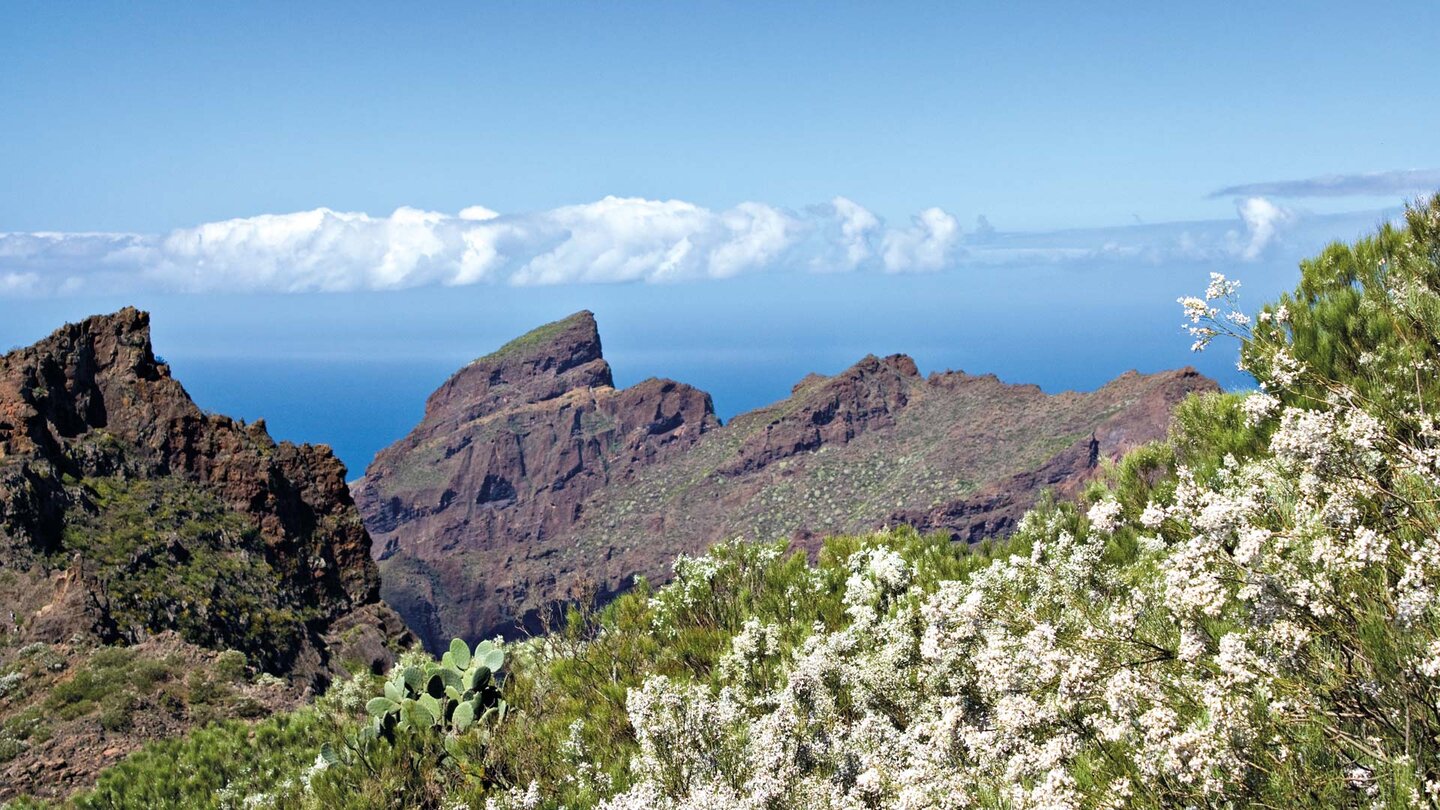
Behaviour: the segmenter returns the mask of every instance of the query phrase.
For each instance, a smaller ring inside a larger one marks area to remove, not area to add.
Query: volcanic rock
[[[274,442],[261,422],[249,424],[201,411],[152,350],[148,313],[131,308],[67,325],[35,345],[0,356],[0,568],[9,583],[0,593],[3,642],[63,642],[80,636],[104,643],[134,643],[169,629],[206,648],[239,648],[269,671],[318,687],[347,664],[381,667],[406,637],[402,622],[379,601],[379,575],[370,553],[370,540],[345,483],[345,468],[326,446]]]
[[[1006,534],[1044,491],[1073,496],[1104,459],[1165,435],[1172,406],[1190,392],[1216,390],[1216,384],[1191,369],[1148,375],[1128,373],[1094,392],[1047,395],[1038,388],[955,372],[922,377],[908,356],[867,357],[835,376],[809,375],[782,401],[720,425],[707,394],[681,383],[658,379],[615,390],[592,313],[583,312],[533,331],[462,369],[429,398],[424,419],[408,436],[381,452],[353,488],[381,564],[383,595],[430,648],[437,649],[453,635],[474,639],[536,631],[568,600],[613,596],[641,577],[663,582],[676,555],[700,553],[722,538],[787,539],[809,548],[826,534],[863,531],[902,521],[968,541]]]

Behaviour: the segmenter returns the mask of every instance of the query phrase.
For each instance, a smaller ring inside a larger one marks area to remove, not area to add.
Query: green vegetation
[[[176,653],[159,654],[142,647],[106,647],[79,651],[43,644],[31,644],[18,652],[0,674],[0,764],[14,759],[33,747],[72,732],[77,728],[98,728],[108,735],[123,735],[139,726],[153,729],[205,724],[226,717],[257,717],[266,709],[243,692],[246,670],[243,654],[225,653],[211,667]]]
[[[245,806],[246,797],[265,796],[271,807],[303,792],[308,785],[302,780],[330,730],[323,708],[307,708],[252,724],[232,720],[210,725],[185,737],[156,742],[103,774],[95,788],[76,797],[72,805],[83,810],[147,810],[160,807],[224,808]]]
[[[537,347],[548,345],[558,336],[570,329],[583,318],[587,317],[585,313],[576,313],[564,319],[543,325],[509,341],[493,352],[475,360],[472,364],[482,362],[498,360],[510,357],[522,356]]]
[[[151,746],[106,773],[97,789],[78,800],[81,807],[224,807],[250,796],[255,807],[443,807],[458,801],[482,807],[485,798],[536,783],[567,783],[562,802],[571,807],[591,806],[606,793],[629,785],[628,760],[639,751],[627,718],[627,695],[656,673],[722,684],[734,638],[757,621],[783,629],[770,665],[753,668],[745,677],[752,683],[775,682],[785,673],[780,660],[812,634],[847,624],[844,600],[850,557],[861,548],[887,547],[915,562],[916,580],[930,587],[988,564],[1000,547],[989,543],[971,548],[902,528],[882,534],[830,538],[814,566],[800,553],[786,553],[784,544],[726,543],[704,557],[678,560],[676,581],[657,592],[642,584],[599,610],[577,605],[551,634],[508,648],[508,660],[487,642],[477,646],[466,667],[457,643],[438,662],[410,655],[383,681],[364,674],[336,685],[318,705],[260,723],[250,739],[234,721]],[[484,680],[503,660],[510,665],[502,688],[450,694],[456,678]],[[567,784],[581,750],[606,766]],[[461,701],[478,699],[473,725],[456,718]],[[413,719],[402,727],[407,712],[425,712],[432,720]],[[196,767],[224,760],[226,768]],[[208,775],[193,779],[174,776],[194,772]]]
[[[283,606],[297,603],[282,592],[282,577],[270,564],[257,531],[248,519],[231,511],[201,487],[172,477],[145,479],[113,477],[87,479],[77,485],[90,508],[72,510],[62,543],[52,562],[61,568],[77,558],[83,560],[83,575],[95,578],[119,640],[132,641],[144,634],[173,629],[190,642],[214,649],[233,648],[265,669],[287,661],[303,638],[305,614]]]
[[[396,669],[385,683],[383,695],[370,699],[365,708],[373,720],[373,735],[393,744],[397,735],[409,732],[428,732],[432,727],[450,736],[462,735],[477,721],[483,722],[494,716],[497,721],[503,720],[507,707],[493,679],[504,662],[504,653],[490,642],[482,642],[473,653],[463,640],[454,639],[440,662]]]
[[[1334,243],[1318,257],[1303,261],[1298,289],[1266,308],[1255,324],[1255,337],[1243,350],[1247,362],[1288,378],[1292,359],[1308,372],[1291,381],[1292,394],[1322,401],[1333,393],[1336,381],[1393,420],[1402,420],[1406,411],[1432,411],[1440,393],[1440,302],[1434,293],[1440,286],[1440,200],[1440,195],[1425,204],[1409,207],[1402,227],[1384,224],[1376,234],[1350,245]],[[1282,346],[1286,350],[1278,359],[1274,353]]]

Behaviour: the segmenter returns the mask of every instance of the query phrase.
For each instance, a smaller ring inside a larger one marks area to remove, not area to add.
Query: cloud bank
[[[1292,198],[1319,197],[1382,196],[1404,197],[1432,193],[1440,189],[1440,169],[1423,169],[1419,170],[1400,170],[1353,174],[1335,174],[1297,180],[1263,182],[1231,186],[1210,193],[1210,198],[1265,196]]]
[[[598,201],[527,214],[503,214],[478,205],[451,214],[403,207],[386,216],[322,209],[211,222],[161,235],[85,233],[0,233],[0,296],[57,295],[145,289],[185,292],[335,292],[485,284],[540,285],[722,279],[761,272],[929,272],[1001,264],[1092,261],[1173,262],[1256,261],[1275,251],[1300,219],[1296,213],[1258,196],[1238,201],[1235,220],[1042,233],[999,233],[985,220],[968,236],[954,216],[939,208],[926,209],[894,226],[854,201],[842,197],[797,211],[752,201],[719,211],[682,201],[608,197]]]

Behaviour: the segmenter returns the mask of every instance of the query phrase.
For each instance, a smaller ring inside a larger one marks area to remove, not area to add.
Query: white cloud
[[[960,227],[955,217],[938,208],[928,208],[913,218],[913,226],[907,229],[887,231],[882,239],[884,267],[887,272],[930,271],[941,269],[950,263],[957,248],[960,235]]]
[[[36,273],[31,272],[23,273],[10,272],[8,273],[0,273],[0,295],[8,294],[15,295],[32,293],[39,287],[40,279]]]
[[[1244,244],[1238,251],[1240,258],[1249,261],[1257,260],[1276,239],[1282,230],[1295,222],[1296,216],[1293,212],[1262,197],[1251,197],[1237,202],[1237,210],[1246,227],[1246,236]]]
[[[554,243],[526,260],[510,280],[518,284],[556,284],[570,282],[656,281],[686,278],[702,271],[702,253],[696,250],[698,244],[718,248],[722,239],[719,215],[693,204],[675,200],[665,201],[608,197],[595,203],[562,207],[535,217],[535,225],[540,236],[535,242],[536,246]]]
[[[458,213],[458,217],[463,220],[476,221],[483,221],[500,217],[499,213],[480,205],[475,205],[464,208]]]
[[[0,234],[0,293],[61,293],[90,278],[124,290],[139,284],[180,291],[337,291],[397,289],[424,285],[597,283],[722,278],[763,271],[803,269],[936,269],[948,256],[948,246],[955,241],[954,218],[934,208],[921,213],[911,228],[890,232],[876,215],[844,197],[802,213],[751,201],[725,210],[714,210],[683,201],[608,197],[598,201],[527,214],[504,215],[482,206],[470,206],[454,215],[403,207],[384,217],[325,209],[224,220],[176,230],[163,236],[72,234]],[[886,245],[883,263],[874,246]]]
[[[709,254],[707,274],[717,278],[733,277],[751,269],[775,266],[800,233],[805,229],[805,224],[776,208],[756,203],[745,203],[721,215],[721,221],[726,230],[725,236]]]
[[[874,254],[874,249],[871,243],[882,227],[880,219],[863,207],[853,201],[837,195],[831,202],[832,211],[838,223],[839,233],[838,245],[843,251],[842,266],[846,269],[852,269],[860,266],[871,259]]]
[[[1393,196],[1399,197],[1420,194],[1428,194],[1440,190],[1440,169],[1414,169],[1348,174],[1333,174],[1297,180],[1274,181],[1236,185],[1220,189],[1212,193],[1210,197],[1238,197],[1269,196],[1295,198],[1300,197]]]
[[[1046,264],[1126,263],[1152,266],[1164,263],[1227,263],[1299,258],[1290,254],[1357,234],[1335,231],[1338,222],[1293,211],[1260,196],[1238,200],[1235,219],[1027,233],[995,231],[985,221],[971,240],[963,240],[957,218],[938,208],[924,209],[903,226],[895,226],[844,196],[798,211],[752,202],[717,211],[683,201],[608,197],[595,202],[524,214],[502,214],[477,205],[452,214],[403,207],[386,216],[322,209],[211,222],[161,235],[74,233],[0,233],[0,297],[156,290],[196,292],[268,291],[273,292],[384,290],[431,285],[599,283],[718,279],[763,272],[932,272],[945,269]]]

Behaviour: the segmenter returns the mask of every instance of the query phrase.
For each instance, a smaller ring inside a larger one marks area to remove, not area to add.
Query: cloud
[[[8,294],[13,295],[32,293],[39,287],[40,277],[35,273],[25,273],[9,272],[0,274],[0,295]]]
[[[1247,229],[1244,245],[1239,251],[1240,257],[1245,260],[1256,260],[1274,242],[1283,229],[1294,223],[1296,219],[1295,213],[1262,197],[1250,197],[1237,203],[1238,212]]]
[[[527,214],[505,215],[479,205],[452,214],[403,207],[386,216],[322,209],[211,222],[157,236],[122,234],[0,234],[0,293],[63,292],[72,279],[148,285],[177,291],[349,291],[485,283],[527,285],[720,279],[750,273],[789,270],[936,270],[954,258],[959,229],[950,215],[933,207],[920,213],[909,227],[888,229],[881,218],[845,197],[799,212],[753,201],[720,211],[682,201],[608,197],[598,201]]]
[[[1330,241],[1359,233],[1336,230],[1338,220],[1299,213],[1258,195],[1237,200],[1235,218],[1199,222],[1147,224],[1065,231],[997,232],[983,217],[968,240],[953,214],[929,207],[897,226],[843,196],[798,211],[753,201],[718,211],[684,201],[610,197],[598,201],[524,214],[504,214],[476,205],[453,214],[403,207],[386,216],[321,209],[210,222],[160,235],[91,233],[0,233],[0,297],[134,292],[141,289],[182,292],[335,292],[485,284],[541,285],[722,279],[765,272],[929,272],[1043,264],[1123,263],[1145,266],[1180,263],[1226,264],[1299,258]]]
[[[942,269],[952,261],[960,236],[960,228],[957,219],[939,208],[928,208],[913,218],[913,226],[907,229],[887,231],[882,241],[884,267],[887,272],[930,271]]]
[[[1210,193],[1210,198],[1269,196],[1290,198],[1367,196],[1400,197],[1430,193],[1440,190],[1440,169],[1422,169],[1418,170],[1400,170],[1352,174],[1335,174],[1297,180],[1263,182],[1231,186]]]
[[[1110,227],[1028,233],[1006,232],[980,227],[965,241],[968,250],[963,263],[992,266],[1030,264],[1130,264],[1148,266],[1184,264],[1226,265],[1273,260],[1294,261],[1337,238],[1350,238],[1364,229],[1353,227],[1358,220],[1371,226],[1378,214],[1307,216],[1260,196],[1235,201],[1236,218],[1189,222],[1149,223]]]
[[[854,201],[838,195],[828,202],[809,207],[799,216],[815,226],[802,235],[795,252],[804,257],[805,269],[818,273],[831,273],[877,268],[881,266],[878,252],[886,231],[883,219]]]

